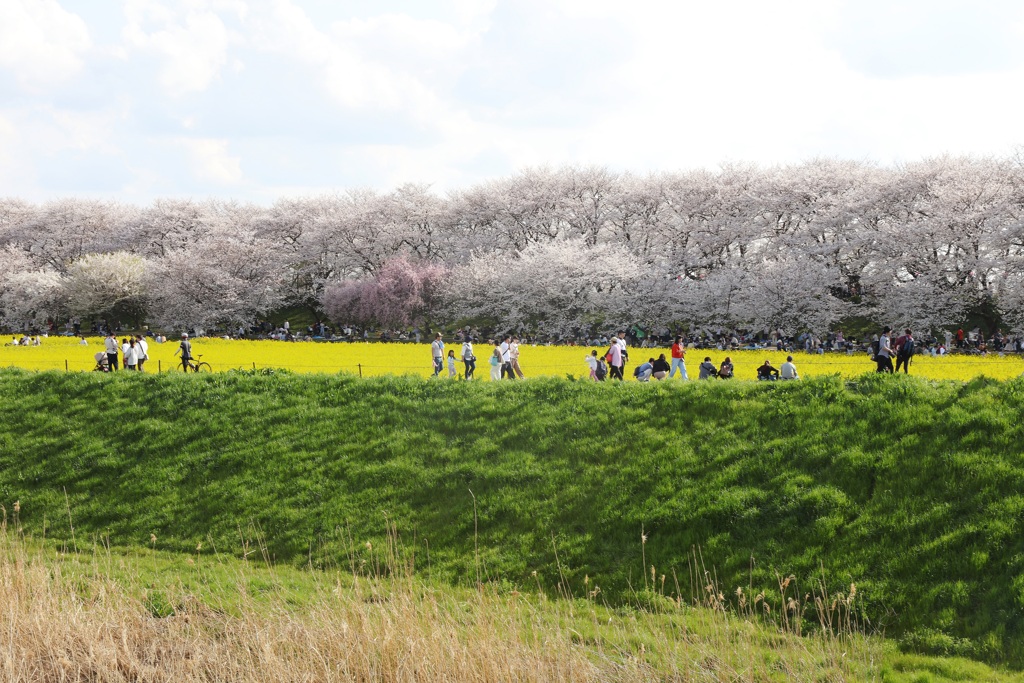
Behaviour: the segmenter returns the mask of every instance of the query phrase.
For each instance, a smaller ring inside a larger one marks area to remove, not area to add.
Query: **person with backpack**
[[[598,356],[596,360],[595,379],[600,382],[606,381],[608,374],[608,366],[605,360]],[[598,352],[593,351],[593,355],[596,357]]]
[[[902,364],[905,374],[909,374],[909,365],[915,351],[915,341],[909,328],[905,330],[905,334],[897,338],[895,346],[897,360],[894,371],[898,373]]]
[[[637,366],[633,373],[638,382],[648,382],[653,374],[653,367],[654,359],[650,358],[648,361]]]

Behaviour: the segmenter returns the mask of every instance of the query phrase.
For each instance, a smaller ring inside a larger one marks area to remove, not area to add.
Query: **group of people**
[[[110,331],[104,340],[104,351],[94,355],[97,363],[96,370],[106,372],[118,371],[120,366],[125,370],[142,372],[149,357],[149,342],[144,335],[134,335],[123,338],[119,343],[114,331]],[[174,355],[180,356],[183,369],[188,370],[193,359],[191,343],[187,333],[182,333],[180,344]],[[161,343],[167,340],[164,336],[155,336],[154,340]],[[84,336],[80,344],[87,344]]]
[[[448,377],[457,378],[457,363],[460,359],[464,366],[463,379],[468,380],[474,379],[477,361],[473,344],[475,340],[472,336],[464,336],[459,359],[455,356],[455,349],[449,349],[445,356],[445,346],[441,334],[437,332],[431,346],[433,369],[433,376],[437,378],[443,371],[447,360]],[[491,380],[512,379],[524,379],[524,374],[519,363],[519,338],[506,334],[499,343],[488,339],[488,345],[493,347],[489,359]]]
[[[124,370],[135,371],[144,371],[145,364],[148,359],[148,341],[142,336],[131,336],[123,338],[120,344],[114,332],[110,331],[104,340],[105,351],[96,353],[97,369],[103,371],[117,371],[120,365]]]
[[[7,343],[6,346],[41,346],[41,339],[38,335],[31,337],[27,335],[23,335],[20,339],[16,336],[12,337],[12,341]]]
[[[689,380],[685,362],[687,347],[683,336],[677,336],[670,350],[671,362],[666,358],[665,354],[659,354],[658,358],[650,358],[636,367],[633,374],[637,381],[647,382],[652,379],[659,380],[670,379],[678,373],[683,380]],[[624,381],[624,367],[629,358],[624,335],[620,333],[611,338],[608,350],[601,358],[595,349],[585,359],[591,380],[604,382],[607,377]],[[757,369],[758,380],[771,381],[778,379],[790,380],[800,378],[791,355],[779,370],[774,368],[769,360]],[[729,379],[734,377],[734,367],[730,357],[726,357],[720,366],[716,366],[707,355],[698,367],[698,378],[702,380],[714,378]]]
[[[894,338],[892,329],[886,325],[876,344],[872,348],[873,359],[876,363],[876,373],[890,373],[899,372],[901,366],[905,374],[909,373],[909,367],[916,350],[916,342],[912,334],[911,329],[907,328],[902,335]],[[894,367],[892,358],[897,359]]]

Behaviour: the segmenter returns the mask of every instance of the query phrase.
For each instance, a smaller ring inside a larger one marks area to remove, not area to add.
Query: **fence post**
[[[162,361],[158,359],[158,374],[162,372]]]
[[[256,364],[257,363],[253,362],[253,370],[256,370]]]
[[[362,378],[362,371],[361,364],[357,364],[359,373],[359,377]]]
[[[69,370],[68,365],[68,361],[69,360],[65,359],[65,371],[68,372]]]

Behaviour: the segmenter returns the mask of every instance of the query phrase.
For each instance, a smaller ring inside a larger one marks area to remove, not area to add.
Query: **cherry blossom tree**
[[[250,231],[232,235],[225,231],[212,234],[191,244],[188,249],[173,252],[155,262],[149,284],[152,318],[157,324],[166,328],[190,329],[249,324],[256,318],[278,308],[284,301],[283,282],[286,276],[275,257],[274,245],[261,240]]]
[[[389,260],[371,276],[333,283],[325,290],[322,303],[323,309],[332,320],[342,322],[349,321],[362,324],[379,324],[386,327],[402,327],[414,324],[421,324],[432,311],[436,310],[439,287],[448,272],[444,266],[424,260],[398,256]]]
[[[454,269],[446,285],[445,295],[449,317],[461,320],[471,319],[518,330],[536,330],[557,335],[603,327],[620,327],[635,320],[631,305],[642,273],[639,261],[623,247],[606,244],[588,246],[584,237],[533,244],[513,255],[495,253],[483,254]]]
[[[100,316],[133,321],[137,326],[141,324],[147,309],[147,285],[151,264],[140,256],[122,251],[108,254],[89,254],[73,263],[63,281],[67,306],[72,314],[84,317]]]
[[[62,283],[60,275],[49,269],[35,267],[27,254],[9,246],[0,250],[0,316],[7,327],[19,330],[28,330],[34,328],[43,328],[48,321],[55,319],[65,311]]]

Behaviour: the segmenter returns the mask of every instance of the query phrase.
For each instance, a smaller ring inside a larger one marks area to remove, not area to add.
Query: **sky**
[[[593,165],[637,173],[719,167],[722,163],[788,164],[820,156],[893,164],[945,154],[1010,155],[1024,146],[1024,4],[1016,0],[716,0],[416,0],[0,0],[0,195],[35,202],[61,197],[96,197],[143,205],[158,197],[219,198],[270,204],[277,199],[362,188],[388,190],[406,183],[423,183],[442,194],[536,166]]]

